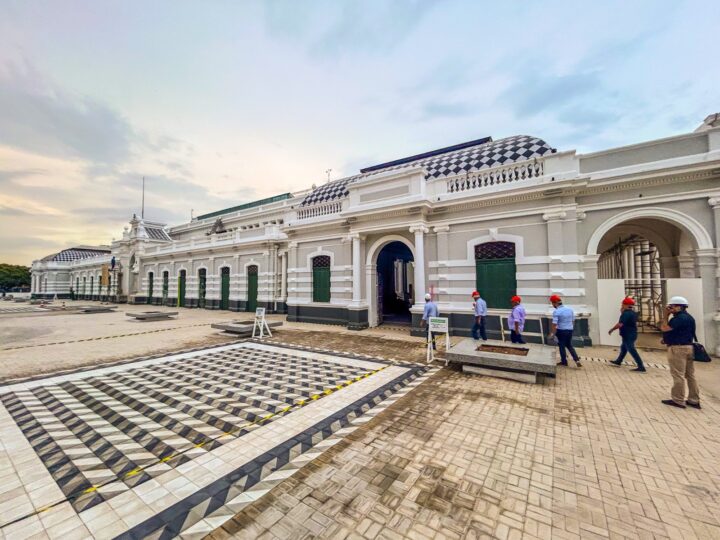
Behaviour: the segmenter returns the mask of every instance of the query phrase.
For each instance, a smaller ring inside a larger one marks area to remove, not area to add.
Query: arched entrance
[[[670,296],[680,295],[688,298],[699,320],[703,317],[704,305],[708,302],[703,291],[706,286],[697,263],[697,250],[712,248],[712,242],[706,230],[692,217],[672,209],[658,208],[644,208],[622,212],[609,219],[594,232],[588,243],[588,255],[597,257],[597,304],[598,312],[596,320],[599,342],[603,344],[614,344],[611,338],[605,337],[608,328],[616,322],[620,298],[624,295],[635,299],[640,334],[638,341],[639,346],[660,347],[659,328],[665,306]],[[698,328],[698,336],[704,333],[703,328]]]
[[[370,313],[370,326],[376,326],[385,323],[411,326],[411,320],[410,309],[415,301],[414,294],[414,256],[408,241],[403,238],[394,239],[388,238],[380,245],[376,245],[374,250],[369,251],[369,256],[374,264],[375,271],[368,288],[368,294],[371,306]]]

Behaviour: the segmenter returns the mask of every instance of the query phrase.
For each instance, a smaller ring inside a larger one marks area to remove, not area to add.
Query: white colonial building
[[[531,318],[527,330],[535,341],[547,332],[548,296],[557,292],[579,313],[575,334],[579,343],[615,343],[607,335],[622,297],[630,293],[637,299],[643,328],[655,329],[665,299],[677,293],[690,298],[690,310],[700,322],[698,335],[712,347],[718,347],[718,242],[720,238],[720,117],[712,114],[695,132],[587,154],[557,149],[536,137],[484,138],[362,169],[357,175],[337,180],[301,193],[289,193],[211,213],[172,227],[134,217],[120,239],[107,248],[76,247],[33,263],[33,292],[36,296],[96,298],[108,296],[115,301],[249,311],[259,306],[287,314],[289,320],[339,324],[358,330],[384,323],[403,324],[417,332],[425,292],[431,292],[456,334],[468,334],[471,325],[470,294],[476,287],[490,304],[489,333],[497,337],[505,327],[510,295],[520,294]]]

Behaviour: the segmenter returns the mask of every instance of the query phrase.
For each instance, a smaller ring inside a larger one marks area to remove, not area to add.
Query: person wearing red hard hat
[[[508,319],[508,323],[511,333],[511,343],[523,344],[525,343],[522,337],[526,315],[525,309],[521,304],[522,300],[520,296],[514,295],[510,300],[513,307]]]
[[[485,326],[485,318],[487,315],[487,303],[481,297],[479,291],[473,291],[472,296],[473,300],[474,322],[473,326],[471,330],[472,338],[477,341],[481,339],[487,342],[487,338]]]
[[[563,305],[561,297],[554,293],[549,299],[554,308],[552,319],[551,330],[549,337],[556,337],[560,355],[560,361],[558,365],[567,366],[567,352],[569,352],[575,362],[577,367],[582,367],[579,357],[572,344],[572,340],[574,325],[574,311],[569,307]]]
[[[626,355],[629,353],[637,365],[632,371],[641,373],[646,372],[643,362],[635,346],[637,338],[637,314],[632,307],[636,304],[632,297],[626,297],[622,301],[619,321],[609,330],[608,334],[611,335],[613,331],[619,330],[622,342],[618,357],[610,363],[615,366],[621,366]]]

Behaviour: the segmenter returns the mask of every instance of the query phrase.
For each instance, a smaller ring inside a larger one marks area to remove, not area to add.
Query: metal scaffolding
[[[624,279],[626,295],[635,299],[638,314],[638,330],[648,332],[658,332],[665,301],[665,281],[662,277],[662,272],[659,253],[655,245],[639,235],[631,235],[624,238],[619,238],[617,242],[601,254],[598,263],[598,278],[603,279]]]

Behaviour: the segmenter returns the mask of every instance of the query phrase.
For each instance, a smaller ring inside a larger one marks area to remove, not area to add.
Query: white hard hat
[[[671,305],[681,305],[688,306],[688,301],[686,298],[679,296],[673,296],[669,301],[670,306]]]
[[[425,300],[431,300],[432,297],[430,293],[426,293],[428,294],[425,294]]]

